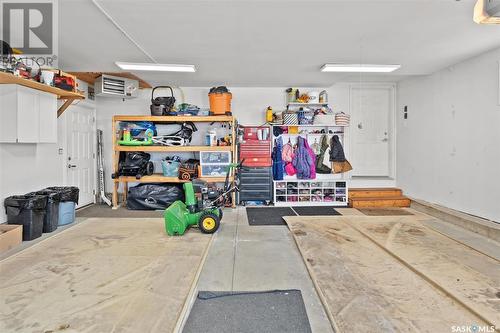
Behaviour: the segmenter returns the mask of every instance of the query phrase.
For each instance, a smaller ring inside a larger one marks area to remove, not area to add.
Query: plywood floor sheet
[[[168,237],[165,233],[162,219],[90,219],[0,262],[0,332],[169,332],[173,330],[210,241],[210,235],[204,235],[195,230],[190,231],[183,237]]]
[[[498,261],[463,245],[424,226],[415,217],[399,216],[379,217],[346,216],[342,217],[285,217],[287,222],[325,306],[334,327],[340,332],[450,332],[454,326],[481,325],[500,325],[500,302],[497,294],[500,290],[500,267]]]

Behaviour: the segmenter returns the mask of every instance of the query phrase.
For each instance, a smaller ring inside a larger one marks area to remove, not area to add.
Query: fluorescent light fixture
[[[392,72],[400,68],[402,65],[386,65],[364,64],[326,64],[321,67],[321,72],[333,72],[356,73],[387,73]]]
[[[146,63],[137,63],[119,62],[115,62],[116,65],[122,69],[126,70],[147,71],[156,71],[179,72],[195,72],[197,68],[193,65],[175,64],[168,64]]]

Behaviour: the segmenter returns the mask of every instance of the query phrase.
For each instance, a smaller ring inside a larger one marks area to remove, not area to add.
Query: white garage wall
[[[233,94],[232,107],[233,113],[242,125],[262,125],[265,121],[265,111],[269,105],[275,110],[285,110],[285,87],[260,87],[252,88],[240,87],[236,88],[228,87]],[[106,178],[106,190],[111,192],[112,182],[110,178],[112,161],[111,128],[111,120],[113,115],[150,115],[149,107],[151,96],[151,89],[141,90],[138,98],[123,101],[115,98],[98,97],[96,101],[97,109],[97,128],[104,131],[103,135]],[[325,88],[328,92],[330,105],[335,112],[342,111],[349,112],[349,84],[337,84],[329,88]],[[201,107],[209,107],[208,95],[209,88],[191,87],[182,87],[185,102],[197,105]],[[204,127],[196,125],[200,128],[192,142],[201,141],[205,133]],[[177,103],[182,103],[182,95],[178,89],[174,91]],[[321,88],[298,88],[305,92],[312,90],[325,90]],[[161,90],[154,95],[161,95]]]
[[[400,82],[398,87],[397,144],[397,183],[408,195],[496,221],[500,221],[500,178],[499,174],[500,160],[500,129],[499,82],[498,62],[500,58],[500,48],[425,77],[421,77]],[[402,114],[404,105],[408,105],[409,119],[405,121]]]
[[[2,204],[0,215],[0,224],[7,221],[3,204],[5,198],[12,195],[18,195],[33,191],[42,189],[49,186],[57,186],[63,184],[63,164],[62,157],[58,154],[59,144],[0,144],[0,200]]]

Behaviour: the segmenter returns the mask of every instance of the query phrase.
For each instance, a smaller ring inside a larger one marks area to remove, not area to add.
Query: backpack
[[[282,151],[282,160],[285,162],[292,162],[294,154],[293,149],[293,148],[290,142],[289,142],[283,146]]]

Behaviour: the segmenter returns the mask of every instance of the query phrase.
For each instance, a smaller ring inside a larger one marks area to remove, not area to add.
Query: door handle
[[[357,126],[358,128],[359,129],[363,129],[363,125],[360,121],[360,124],[359,122]]]
[[[384,138],[380,141],[385,142],[389,141],[388,140],[388,138]]]
[[[78,166],[76,165],[68,164],[68,168],[71,169],[71,168],[75,168]]]

